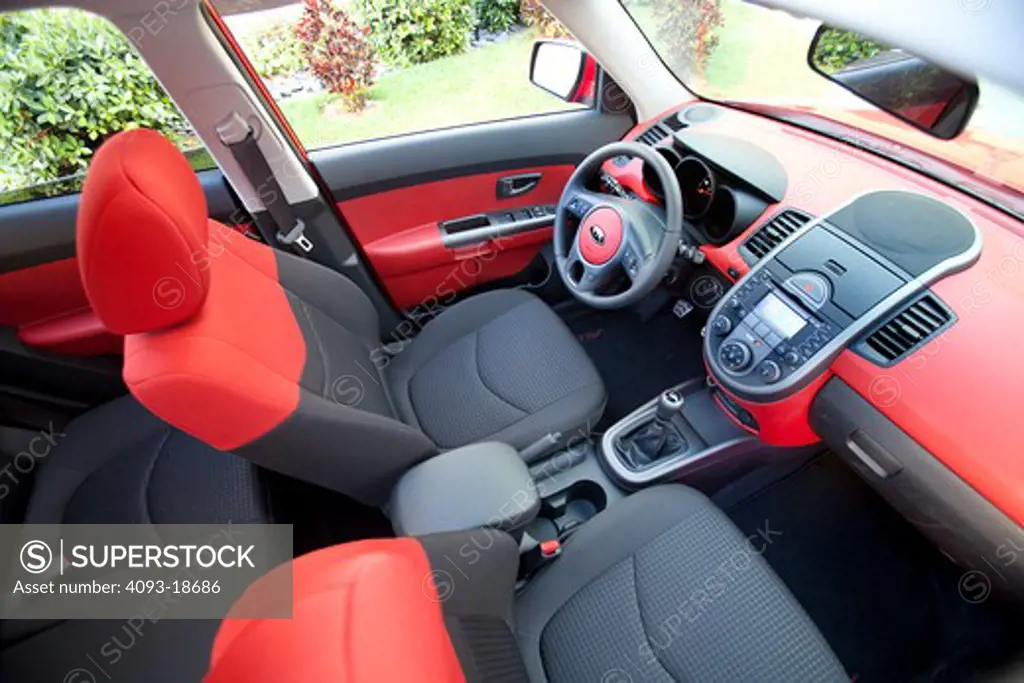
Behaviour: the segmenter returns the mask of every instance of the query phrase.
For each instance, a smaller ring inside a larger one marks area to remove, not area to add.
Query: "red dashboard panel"
[[[825,372],[810,384],[784,400],[770,403],[754,403],[729,394],[731,399],[750,413],[757,422],[759,429],[755,431],[733,417],[729,410],[722,406],[724,412],[737,426],[746,431],[754,433],[767,443],[778,446],[787,447],[803,446],[817,443],[820,439],[809,424],[809,410],[816,394],[832,376],[832,372]]]
[[[403,308],[434,301],[446,302],[454,293],[483,282],[516,274],[529,263],[542,245],[550,241],[551,229],[546,228],[462,248],[450,249],[444,245],[440,222],[487,212],[511,210],[534,205],[555,204],[574,169],[570,164],[485,173],[425,183],[382,192],[341,202],[339,207],[396,304]],[[497,199],[496,192],[497,181],[503,177],[540,172],[541,179],[535,189],[513,198]]]
[[[742,275],[749,269],[737,253],[739,244],[784,205],[819,216],[829,213],[858,194],[877,189],[903,189],[926,194],[960,210],[978,226],[983,240],[982,256],[975,265],[930,287],[959,316],[955,325],[923,349],[890,369],[878,367],[847,350],[834,363],[830,372],[841,378],[954,472],[1017,523],[1024,523],[1024,454],[1017,422],[1024,377],[1024,364],[1019,359],[1020,340],[1024,334],[1024,226],[1001,212],[913,171],[877,156],[787,124],[745,112],[723,109],[721,116],[700,125],[702,132],[747,139],[774,155],[788,171],[788,190],[782,203],[772,206],[742,235],[724,247],[703,247],[710,263],[727,276],[730,266]],[[808,398],[802,391],[793,397],[794,405],[752,405],[759,422],[785,416],[782,424],[763,427],[761,436],[768,442],[791,443],[805,432]]]

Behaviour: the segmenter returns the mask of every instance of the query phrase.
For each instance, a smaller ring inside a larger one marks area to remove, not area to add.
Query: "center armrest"
[[[412,468],[399,481],[392,492],[389,515],[397,535],[417,535],[489,527],[507,532],[518,538],[519,532],[536,517],[542,501],[526,465],[515,449],[505,443],[485,442],[467,446],[440,454]]]

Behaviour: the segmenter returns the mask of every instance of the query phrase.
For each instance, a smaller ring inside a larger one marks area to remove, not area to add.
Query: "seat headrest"
[[[203,190],[187,159],[172,143],[155,131],[139,129],[117,133],[99,148],[90,166],[84,183],[76,226],[77,256],[84,287],[92,308],[106,327],[115,333],[128,334],[159,330],[178,324],[197,314],[205,299],[209,278],[206,254],[209,238],[207,207]]]

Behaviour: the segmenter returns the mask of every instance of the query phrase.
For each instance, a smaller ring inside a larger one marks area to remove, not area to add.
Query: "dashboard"
[[[669,162],[682,195],[684,216],[683,231],[695,246],[726,244],[749,228],[768,207],[782,199],[786,182],[786,171],[779,162],[755,144],[718,135],[706,134],[679,128],[678,117],[675,123],[656,130],[673,130],[672,136],[658,137],[654,149]],[[639,159],[620,157],[607,162],[605,172],[622,183],[634,197],[659,202],[665,197],[658,175]]]
[[[774,119],[702,102],[690,103],[638,126],[629,136],[671,158],[684,197],[697,205],[687,211],[684,230],[726,282],[734,283],[709,316],[703,355],[718,406],[740,425],[771,445],[793,446],[824,442],[935,542],[966,566],[984,569],[997,567],[1012,589],[1024,597],[1024,563],[1006,568],[997,550],[1024,524],[1024,462],[1017,415],[1024,375],[1018,340],[1024,329],[1024,223],[968,195],[882,157]],[[640,168],[624,164],[608,171],[640,198],[657,202],[659,193]]]

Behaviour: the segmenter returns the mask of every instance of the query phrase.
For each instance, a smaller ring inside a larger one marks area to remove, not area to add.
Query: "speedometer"
[[[682,159],[676,168],[676,174],[682,195],[685,217],[689,219],[699,219],[707,214],[715,197],[716,189],[716,181],[710,168],[701,160],[693,156]]]

